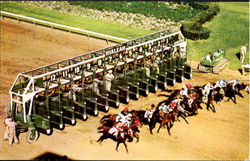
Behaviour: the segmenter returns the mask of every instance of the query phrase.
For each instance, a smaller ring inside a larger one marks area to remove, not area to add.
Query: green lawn
[[[56,11],[52,11],[41,8],[30,6],[23,3],[17,2],[13,2],[3,1],[1,5],[1,10],[32,17],[52,22],[79,28],[110,35],[124,38],[131,39],[146,35],[157,31],[147,30],[143,30],[145,29],[131,27],[120,24],[109,22],[94,19],[85,17],[77,16],[66,14],[61,13]]]
[[[194,41],[188,39],[188,54],[192,54],[192,60],[201,61],[202,57],[209,53],[214,51],[218,48],[225,48],[227,58],[231,61],[229,67],[232,69],[237,69],[242,65],[236,55],[240,51],[240,47],[245,44],[249,42],[249,2],[219,2],[219,7],[220,6],[221,10],[220,14],[216,16],[216,17],[206,24],[204,26],[211,30],[210,38],[206,40]],[[248,51],[244,62],[245,64],[249,62],[249,53]]]

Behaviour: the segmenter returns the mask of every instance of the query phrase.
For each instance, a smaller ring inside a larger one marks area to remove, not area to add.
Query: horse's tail
[[[108,115],[106,115],[101,118],[100,122],[102,122],[102,120],[103,120],[110,117],[112,115],[110,114]]]

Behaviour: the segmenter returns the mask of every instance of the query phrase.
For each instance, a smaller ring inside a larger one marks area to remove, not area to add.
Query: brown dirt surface
[[[216,113],[209,111],[203,105],[203,110],[199,110],[199,114],[195,116],[189,117],[190,124],[186,124],[182,118],[180,122],[176,122],[171,130],[172,135],[169,136],[166,129],[161,129],[160,133],[156,133],[156,129],[153,130],[154,134],[152,136],[149,132],[148,126],[142,126],[140,134],[140,141],[137,143],[134,141],[128,144],[129,153],[127,154],[123,145],[120,145],[118,153],[115,149],[116,143],[111,140],[106,140],[101,144],[95,142],[101,136],[97,132],[100,118],[106,114],[101,112],[98,117],[89,116],[89,118],[86,122],[78,120],[75,126],[66,125],[66,128],[62,131],[53,129],[53,134],[49,136],[41,134],[37,142],[30,144],[26,142],[26,133],[21,133],[19,137],[20,144],[15,144],[11,148],[6,140],[0,139],[0,159],[32,159],[46,153],[53,153],[62,156],[66,155],[69,159],[91,159],[100,160],[131,159],[152,160],[162,159],[166,160],[171,159],[184,160],[182,159],[195,160],[249,160],[249,96],[246,92],[242,91],[244,98],[237,97],[237,104],[223,100],[221,103],[215,105]],[[13,20],[5,19],[1,24],[1,105],[1,112],[9,100],[8,92],[18,73],[65,59],[90,51],[102,48],[107,46],[106,42],[94,39],[89,40],[85,37],[38,26],[21,22],[20,24]],[[220,75],[196,73],[194,72],[192,81],[196,85],[202,85],[211,81],[216,81],[225,77],[228,81],[237,77],[241,80],[249,80],[248,76],[243,76],[237,71],[226,69]],[[138,101],[131,100],[127,107],[130,109],[143,109],[152,103],[156,104],[167,98],[158,94],[170,94],[159,90],[156,94],[150,93],[148,97],[140,96]],[[111,108],[109,113],[118,113],[126,106],[122,103],[119,109],[115,109]],[[182,84],[178,83],[173,87],[168,88],[181,88]],[[0,129],[4,129],[3,123],[0,123]],[[3,136],[3,130],[0,130],[0,136]],[[197,66],[196,61],[191,64]]]

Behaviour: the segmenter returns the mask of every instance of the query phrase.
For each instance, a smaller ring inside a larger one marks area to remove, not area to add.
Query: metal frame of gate
[[[171,33],[168,29],[122,43],[103,49],[91,52],[32,70],[21,73],[19,73],[9,92],[11,103],[11,112],[12,116],[17,122],[21,126],[30,130],[30,141],[35,140],[36,130],[40,128],[44,129],[47,134],[51,133],[52,122],[60,129],[64,128],[64,120],[68,120],[73,126],[76,122],[75,115],[80,114],[84,121],[87,119],[87,112],[92,112],[97,117],[99,108],[106,113],[110,106],[118,108],[120,102],[128,103],[130,98],[138,99],[139,94],[147,95],[149,91],[156,91],[159,83],[163,83],[163,89],[168,84],[174,85],[178,77],[181,82],[184,78],[191,79],[192,75],[191,67],[186,62],[186,49],[187,43],[181,32],[177,32]],[[156,56],[160,57],[162,62],[160,66],[161,72],[149,78],[145,77],[145,73],[141,75],[144,68],[146,59],[154,60]],[[106,90],[105,76],[108,70],[114,70],[115,79],[112,83],[113,88],[109,91]],[[78,84],[80,90],[74,98],[72,88],[73,84]],[[176,46],[179,50],[179,55],[173,59],[173,51]],[[101,84],[100,92],[96,92],[96,78]],[[161,79],[166,79],[166,82],[156,82]],[[120,68],[122,72],[117,74]]]

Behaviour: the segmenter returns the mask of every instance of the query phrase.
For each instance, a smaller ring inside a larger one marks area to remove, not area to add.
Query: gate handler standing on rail
[[[112,74],[112,70],[110,70],[109,70],[107,75],[106,73],[106,90],[110,90],[111,88],[111,83],[114,78],[114,75]]]

